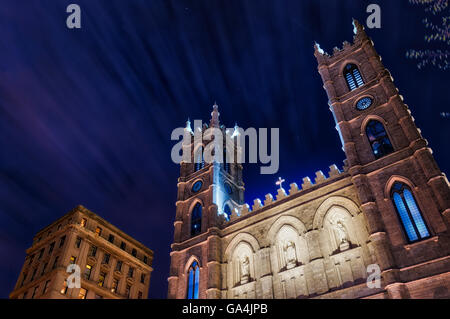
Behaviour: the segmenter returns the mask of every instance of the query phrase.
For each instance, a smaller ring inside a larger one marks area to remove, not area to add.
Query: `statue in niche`
[[[295,247],[295,243],[291,241],[288,241],[284,246],[284,252],[286,264],[286,268],[289,269],[290,269],[296,266],[297,264],[296,252]]]
[[[350,246],[347,231],[342,221],[338,220],[335,224],[332,224],[335,232],[335,234],[339,248],[342,251],[347,250]]]
[[[249,282],[250,275],[249,270],[249,257],[247,256],[243,257],[240,262],[241,270],[241,281],[240,279],[241,284],[245,284],[245,283]]]

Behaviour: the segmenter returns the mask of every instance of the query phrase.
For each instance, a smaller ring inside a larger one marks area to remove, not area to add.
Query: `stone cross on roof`
[[[282,188],[282,183],[285,182],[285,179],[282,179],[280,176],[278,180],[277,180],[275,184],[279,186],[280,188],[281,190]]]

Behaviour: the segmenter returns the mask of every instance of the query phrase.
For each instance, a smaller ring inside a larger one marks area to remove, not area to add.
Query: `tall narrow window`
[[[53,263],[52,269],[55,269],[57,267],[58,263],[59,256],[56,256]]]
[[[111,288],[111,292],[116,293],[117,291],[118,286],[119,284],[119,280],[115,278],[114,277],[113,282]]]
[[[76,249],[77,248],[81,248],[80,247],[82,241],[82,238],[81,237],[77,237],[75,244]]]
[[[99,276],[98,282],[98,286],[103,287],[104,283],[106,279],[106,274],[105,272],[101,272]]]
[[[394,184],[392,191],[392,198],[398,214],[402,223],[404,229],[407,235],[409,242],[413,242],[430,237],[429,231],[409,187],[402,183],[397,183]]]
[[[67,280],[64,280],[63,286],[60,292],[62,293],[60,294],[67,294],[68,286]]]
[[[90,278],[92,270],[92,266],[88,264],[87,263],[85,270],[84,276],[86,280],[90,280]]]
[[[54,250],[55,242],[52,242],[49,247],[48,255],[50,255],[53,251]]]
[[[43,294],[47,293],[49,286],[50,280],[47,280],[45,283],[43,291]]]
[[[190,267],[188,271],[188,286],[187,299],[198,299],[199,295],[198,287],[199,283],[199,266],[197,262],[198,261],[194,261]]]
[[[60,248],[64,245],[66,237],[65,235],[60,238],[59,248]]]
[[[229,221],[231,217],[232,213],[229,205],[227,204],[225,204],[224,209],[224,213],[227,221]]]
[[[374,156],[378,159],[395,151],[390,141],[386,131],[382,123],[376,120],[370,120],[366,128],[366,133],[372,148]]]
[[[110,258],[110,256],[112,255],[105,253],[103,257],[102,264],[109,264]]]
[[[119,271],[119,272],[121,271],[123,262],[121,261],[117,261],[115,269],[115,271]]]
[[[230,164],[227,160],[227,150],[228,149],[224,148],[223,153],[223,165],[224,171],[230,174],[231,173]]]
[[[346,80],[348,86],[350,90],[351,91],[355,89],[364,85],[364,82],[358,69],[356,65],[354,64],[347,64],[344,70],[344,76]]]
[[[84,288],[80,288],[78,299],[86,299],[87,293],[89,292]]]
[[[201,231],[202,211],[202,207],[200,203],[197,203],[193,209],[191,215],[191,236],[194,236],[200,233]]]
[[[205,167],[205,163],[203,155],[203,148],[199,147],[201,148],[198,148],[195,154],[194,163],[194,171],[198,171],[203,168]]]
[[[33,291],[33,293],[31,299],[35,299],[34,298],[36,295],[37,291],[39,287],[40,286],[36,286]]]

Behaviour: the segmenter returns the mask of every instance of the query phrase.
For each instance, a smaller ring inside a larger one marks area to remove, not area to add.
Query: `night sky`
[[[171,161],[170,152],[175,142],[170,140],[171,130],[184,125],[187,118],[209,120],[214,100],[219,104],[221,122],[228,126],[280,128],[280,171],[275,175],[259,175],[259,164],[245,165],[246,202],[276,191],[275,180],[281,175],[288,183],[297,182],[321,169],[325,172],[334,163],[341,167],[344,156],[313,54],[314,40],[330,53],[333,47],[352,40],[352,16],[365,23],[368,3],[379,3],[382,9],[382,29],[367,30],[428,142],[443,172],[450,172],[450,118],[441,117],[440,112],[450,112],[449,73],[430,67],[418,71],[416,61],[405,59],[407,49],[426,47],[422,20],[426,15],[423,7],[410,5],[406,0],[386,1],[320,0],[195,0],[189,1],[139,0],[38,0],[2,0],[0,16],[0,297],[7,298],[13,288],[34,234],[80,203],[152,249],[155,254],[150,290],[150,298],[166,298],[170,246],[173,234],[178,166]],[[80,4],[82,12],[82,30],[69,30],[66,26],[66,6],[71,3]]]

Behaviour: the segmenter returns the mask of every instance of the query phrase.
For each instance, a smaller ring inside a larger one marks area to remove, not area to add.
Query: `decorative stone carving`
[[[241,264],[241,278],[240,283],[243,284],[249,282],[250,275],[249,268],[250,261],[248,256],[244,256],[241,260],[240,262]]]
[[[284,251],[286,264],[286,268],[289,269],[294,268],[297,264],[297,259],[296,254],[295,243],[292,241],[288,241],[284,246]]]
[[[341,220],[337,220],[336,222],[331,225],[333,225],[333,229],[335,232],[337,243],[341,251],[347,250],[350,246],[347,231],[342,221]]]

